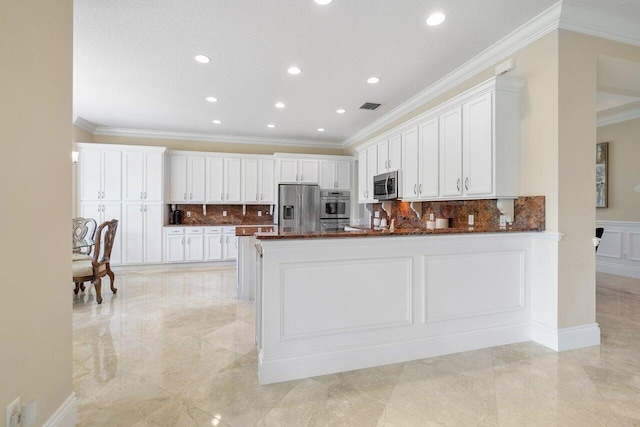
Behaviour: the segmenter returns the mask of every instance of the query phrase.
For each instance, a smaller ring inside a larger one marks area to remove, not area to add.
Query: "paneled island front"
[[[559,234],[527,229],[496,229],[398,230],[394,233],[369,230],[309,234],[285,233],[276,229],[271,232],[256,234],[256,341],[258,346],[260,383],[265,384],[418,359],[523,341],[532,339],[532,290],[542,278],[536,276],[537,269],[546,268],[545,241],[559,241]]]

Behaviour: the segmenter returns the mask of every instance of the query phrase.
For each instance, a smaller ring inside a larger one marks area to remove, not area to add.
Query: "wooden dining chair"
[[[77,217],[72,219],[72,239],[74,248],[80,246],[79,243],[87,239],[94,240],[97,227],[97,223],[94,219],[90,218]],[[81,248],[73,249],[73,260],[91,260],[91,247],[87,247],[85,248]]]
[[[74,293],[77,295],[80,290],[85,291],[84,282],[89,281],[93,283],[96,291],[96,300],[99,305],[102,301],[101,290],[102,278],[107,274],[110,279],[111,291],[115,294],[117,290],[114,285],[115,276],[110,267],[110,257],[112,250],[118,224],[118,220],[114,219],[103,223],[96,229],[95,242],[96,242],[92,257],[88,260],[84,259],[73,261],[73,281],[75,285]]]

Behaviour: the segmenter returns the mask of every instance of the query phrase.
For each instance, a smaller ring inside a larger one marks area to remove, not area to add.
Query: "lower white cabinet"
[[[186,227],[165,227],[164,252],[164,263],[181,263],[211,261],[234,260],[237,258],[237,239],[235,235],[235,226],[225,227],[213,226],[209,227],[190,226]]]
[[[163,205],[160,203],[126,203],[123,205],[122,260],[122,264],[144,264],[161,263],[163,258],[162,253],[162,229],[163,215],[162,217]]]
[[[122,261],[121,249],[123,229],[123,223],[121,219],[121,202],[108,202],[94,201],[92,202],[82,202],[80,208],[81,216],[87,218],[91,218],[95,220],[98,226],[103,222],[115,219],[119,221],[118,227],[112,249],[110,265],[119,265]]]

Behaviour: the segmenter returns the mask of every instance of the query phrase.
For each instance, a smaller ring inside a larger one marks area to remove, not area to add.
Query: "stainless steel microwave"
[[[401,171],[393,171],[387,173],[376,175],[373,182],[374,198],[378,200],[393,200],[402,197]]]

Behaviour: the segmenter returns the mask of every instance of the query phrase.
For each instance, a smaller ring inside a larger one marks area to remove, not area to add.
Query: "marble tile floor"
[[[79,426],[471,426],[640,426],[640,280],[598,273],[597,318],[602,330],[602,346],[558,353],[529,342],[260,387],[257,378],[257,358],[253,343],[253,306],[236,299],[234,268],[145,271],[141,273],[119,273],[116,277],[119,293],[113,297],[106,286],[103,305],[97,306],[93,289],[74,299],[74,387],[79,403]]]

